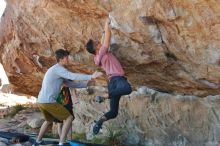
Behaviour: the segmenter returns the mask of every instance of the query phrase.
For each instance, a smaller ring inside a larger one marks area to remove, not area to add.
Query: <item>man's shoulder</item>
[[[108,50],[108,46],[107,48],[105,44],[102,44],[99,50],[99,52],[94,56],[96,57],[100,55],[104,55],[109,53]]]
[[[61,65],[59,65],[58,63],[56,64],[49,68],[49,69],[53,70],[60,69],[65,69],[65,67]]]
[[[54,64],[54,65],[50,67],[47,71],[47,73],[51,72],[55,72],[57,70],[61,70],[62,68],[63,67],[58,64]]]

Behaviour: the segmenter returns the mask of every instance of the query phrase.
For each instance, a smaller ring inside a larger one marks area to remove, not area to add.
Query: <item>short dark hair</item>
[[[88,52],[95,55],[96,53],[94,46],[94,41],[92,39],[88,39],[90,40],[86,43],[86,48]]]
[[[59,49],[55,51],[56,59],[58,63],[60,59],[62,59],[70,54],[70,52],[66,50],[62,49]]]

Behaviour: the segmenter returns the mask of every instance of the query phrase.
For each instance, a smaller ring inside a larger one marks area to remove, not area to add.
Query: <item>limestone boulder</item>
[[[150,87],[164,92],[190,94],[201,96],[220,94],[220,68],[219,63],[220,55],[219,51],[220,41],[220,27],[219,23],[220,19],[220,5],[218,1],[210,1],[202,0],[198,1],[152,0],[110,0],[52,0],[25,1],[17,0],[7,0],[7,7],[1,19],[0,36],[0,61],[3,65],[5,69],[10,82],[13,86],[13,92],[19,92],[32,95],[37,95],[39,91],[44,74],[48,68],[55,63],[54,53],[57,48],[65,48],[71,51],[72,61],[71,70],[76,72],[91,73],[97,69],[93,62],[93,56],[88,54],[85,50],[85,44],[89,38],[100,39],[102,34],[104,22],[107,17],[111,18],[112,36],[110,50],[118,57],[122,64],[129,79],[133,86],[146,85]],[[105,79],[103,78],[98,82],[102,85],[106,84]]]

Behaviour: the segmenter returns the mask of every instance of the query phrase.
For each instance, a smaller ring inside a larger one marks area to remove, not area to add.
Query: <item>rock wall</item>
[[[92,56],[85,52],[84,45],[89,38],[100,39],[103,28],[105,18],[110,17],[112,21],[112,31],[111,50],[121,61],[128,76],[133,85],[146,85],[152,88],[171,93],[179,93],[202,96],[219,94],[220,71],[219,62],[220,55],[219,50],[219,38],[220,5],[218,1],[214,0],[208,1],[204,0],[196,1],[154,0],[140,0],[136,1],[130,0],[71,0],[53,1],[47,0],[29,1],[7,0],[7,7],[1,20],[0,37],[0,60],[4,67],[15,92],[19,92],[34,95],[38,93],[44,73],[51,65],[55,63],[54,55],[54,51],[59,48],[65,48],[71,51],[73,63],[71,69],[77,72],[92,73],[96,68],[92,62]]]
[[[151,89],[146,90],[140,90],[134,91],[128,96],[123,96],[120,101],[120,107],[119,114],[117,118],[104,123],[102,133],[96,136],[96,138],[104,138],[109,135],[109,130],[115,133],[121,133],[121,136],[117,137],[127,146],[204,146],[218,146],[220,139],[220,126],[219,122],[220,114],[220,110],[219,106],[220,102],[220,96],[208,96],[203,98],[199,98],[195,96],[174,95],[155,91]],[[109,107],[109,101],[107,100],[102,104],[94,102],[94,95],[79,94],[81,98],[79,103],[74,105],[74,112],[76,118],[73,123],[73,131],[80,133],[86,133],[88,140],[95,137],[91,134],[93,122],[102,116],[104,112],[108,111]]]
[[[220,3],[216,0],[186,0],[182,1],[172,0],[76,0],[39,0],[33,1],[7,0],[7,7],[1,19],[0,36],[0,61],[3,65],[10,82],[10,91],[34,95],[38,94],[44,74],[48,68],[55,63],[54,51],[59,48],[65,48],[71,51],[72,60],[71,69],[76,72],[91,73],[98,69],[93,63],[93,57],[85,51],[85,43],[89,38],[100,39],[103,29],[104,22],[107,17],[111,18],[112,33],[111,50],[120,60],[133,87],[144,85],[161,92],[155,92],[150,98],[146,95],[136,95],[134,91],[129,98],[123,98],[121,104],[120,115],[117,119],[110,122],[115,130],[119,128],[123,130],[124,142],[128,145],[134,145],[138,144],[145,145],[217,145],[219,140],[219,113],[220,73],[220,47]],[[107,101],[103,104],[97,104],[90,98],[85,97],[81,103],[76,106],[76,112],[79,130],[87,131],[83,127],[102,114],[103,110],[107,110]],[[98,85],[106,85],[104,77],[98,81]]]

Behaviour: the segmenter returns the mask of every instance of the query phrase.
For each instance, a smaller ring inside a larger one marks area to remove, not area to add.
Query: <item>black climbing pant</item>
[[[110,101],[110,110],[106,113],[103,115],[108,119],[106,120],[112,119],[116,117],[117,117],[119,108],[119,102],[122,95],[127,95],[131,93],[132,91],[131,86],[128,82],[126,77],[122,76],[115,76],[111,78],[110,81],[108,85],[108,89]]]

